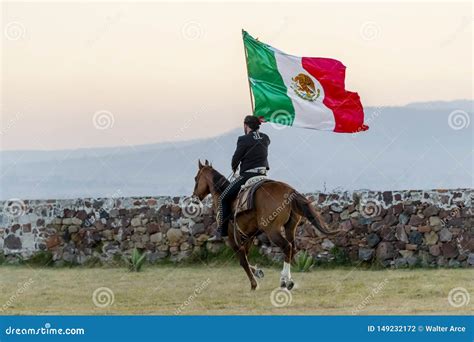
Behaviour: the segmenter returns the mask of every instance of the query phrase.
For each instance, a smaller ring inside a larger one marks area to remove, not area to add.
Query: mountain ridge
[[[449,188],[472,188],[472,125],[459,129],[453,129],[448,122],[450,111],[466,111],[472,118],[472,100],[453,101],[450,107],[445,104],[439,108],[434,104],[416,103],[401,107],[366,107],[366,116],[370,130],[359,134],[337,134],[312,130],[281,127],[266,124],[261,127],[273,139],[270,148],[270,177],[287,182],[302,192],[337,189],[352,190],[358,189],[385,190]],[[225,177],[230,173],[230,159],[234,150],[237,136],[243,134],[242,129],[237,128],[214,137],[143,145],[44,151],[0,151],[0,160],[2,171],[0,198],[55,198],[100,197],[118,193],[122,196],[186,195],[192,192],[198,159],[209,159]]]

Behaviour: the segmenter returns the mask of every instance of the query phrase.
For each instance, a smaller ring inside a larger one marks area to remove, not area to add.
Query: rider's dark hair
[[[244,124],[248,125],[251,128],[249,129],[255,130],[259,129],[259,128],[261,124],[260,119],[254,116],[249,115],[247,116],[246,116],[244,120]]]

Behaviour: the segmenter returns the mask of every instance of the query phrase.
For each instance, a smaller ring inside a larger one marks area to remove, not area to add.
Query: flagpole
[[[249,76],[247,58],[247,51],[245,47],[245,42],[243,42],[244,53],[246,69],[247,73],[247,78],[248,82],[250,99],[251,104],[251,108],[252,116],[254,113],[254,106],[252,93],[251,84]],[[244,35],[244,29],[242,29],[242,35]]]

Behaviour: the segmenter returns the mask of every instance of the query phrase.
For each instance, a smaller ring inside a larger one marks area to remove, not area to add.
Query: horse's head
[[[212,180],[212,166],[206,159],[204,166],[199,159],[198,166],[198,171],[195,177],[195,185],[193,193],[193,197],[198,197],[202,201],[210,192],[210,183]]]

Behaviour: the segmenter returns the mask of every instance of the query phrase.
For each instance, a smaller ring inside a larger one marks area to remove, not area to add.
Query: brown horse
[[[257,289],[257,282],[254,276],[263,277],[263,272],[255,267],[249,265],[248,258],[248,252],[257,234],[263,232],[267,235],[269,239],[283,251],[285,258],[280,280],[280,286],[291,290],[294,285],[290,271],[290,266],[292,259],[296,252],[295,239],[295,230],[302,217],[307,218],[315,228],[323,234],[330,235],[335,233],[328,230],[320,216],[305,197],[287,184],[276,181],[269,181],[262,184],[255,193],[254,208],[239,214],[235,219],[233,224],[229,223],[229,243],[240,259],[240,264],[244,269],[250,281],[252,290]],[[202,200],[210,193],[212,197],[214,209],[216,211],[220,195],[229,184],[228,180],[221,174],[213,168],[211,164],[206,160],[204,165],[199,161],[199,168],[195,179],[194,196]],[[281,233],[284,226],[284,235]]]

